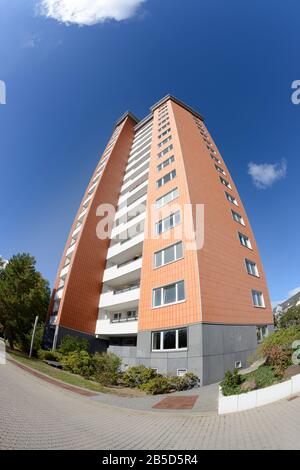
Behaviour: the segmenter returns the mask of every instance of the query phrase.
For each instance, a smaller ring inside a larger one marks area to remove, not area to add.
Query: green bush
[[[271,349],[275,346],[279,346],[287,350],[291,351],[291,346],[294,340],[300,339],[300,326],[292,326],[288,328],[281,328],[267,336],[260,345],[258,349],[258,356],[263,357],[268,356]]]
[[[232,373],[230,370],[226,371],[224,380],[220,383],[221,388],[224,396],[233,395],[241,392],[240,387],[241,384],[243,380],[241,376],[238,374],[238,370],[236,368]]]
[[[125,386],[132,388],[139,387],[144,384],[157,377],[157,375],[156,371],[150,368],[148,368],[142,365],[138,365],[140,366],[135,366],[128,368],[122,377],[122,381]]]
[[[121,358],[114,354],[115,353],[97,353],[92,357],[94,372],[94,378],[99,382],[104,385],[113,385],[117,384],[120,373],[121,362]]]
[[[89,342],[87,339],[75,337],[74,336],[66,335],[62,340],[59,347],[58,351],[63,355],[65,355],[71,352],[78,351],[86,351],[86,353],[89,349]]]
[[[60,361],[62,365],[64,370],[67,370],[73,373],[81,375],[85,377],[89,377],[93,376],[94,372],[93,359],[86,350],[81,350],[79,351],[68,352],[70,353],[61,356],[61,361]]]
[[[263,388],[272,385],[276,380],[276,376],[274,371],[271,367],[265,366],[261,366],[253,373],[253,377],[256,382],[258,388]]]
[[[44,324],[39,324],[36,329],[36,330],[33,343],[32,356],[37,357],[38,350],[41,348],[44,332]],[[20,341],[16,342],[16,346],[22,351],[26,353],[29,353],[31,344],[32,334],[32,328],[28,333],[20,338]]]
[[[37,353],[37,357],[41,360],[58,361],[60,360],[60,355],[58,352],[51,350],[47,350],[39,349]]]
[[[189,390],[199,385],[199,377],[191,372],[187,372],[184,376],[178,377],[177,376],[171,377],[169,379],[171,386],[171,388],[177,391]]]
[[[171,391],[172,387],[172,383],[170,379],[166,377],[162,376],[156,375],[157,376],[151,379],[147,382],[140,385],[141,390],[145,391],[148,394],[154,395],[159,394],[169,393]]]
[[[292,326],[296,326],[300,327],[300,305],[296,306],[295,306],[288,309],[287,312],[281,314],[278,320],[279,326],[281,328],[287,328]]]

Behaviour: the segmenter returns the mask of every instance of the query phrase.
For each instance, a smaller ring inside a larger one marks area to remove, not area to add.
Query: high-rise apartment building
[[[128,112],[116,123],[113,133],[92,177],[75,218],[60,265],[50,306],[48,333],[56,347],[63,336],[69,334],[88,338],[93,350],[114,352],[122,357],[124,366],[142,363],[163,373],[180,375],[187,371],[196,372],[203,385],[222,379],[226,370],[245,366],[247,358],[273,326],[272,313],[263,268],[252,230],[240,197],[228,170],[200,115],[188,106],[171,96],[167,96],[152,107],[149,115],[140,121]],[[204,241],[196,246],[191,237],[193,233],[204,233]],[[108,212],[113,224],[111,229],[107,217]],[[190,209],[190,219],[186,214]]]

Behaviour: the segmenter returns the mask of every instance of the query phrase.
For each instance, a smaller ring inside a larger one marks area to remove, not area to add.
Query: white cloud
[[[299,292],[300,292],[300,286],[298,287],[297,287],[293,289],[290,291],[289,290],[288,297],[289,298],[295,295]]]
[[[129,18],[135,15],[139,6],[147,0],[39,0],[39,11],[45,16],[67,24],[92,25],[110,20],[121,21]]]
[[[252,162],[248,164],[248,173],[252,178],[254,185],[259,189],[265,189],[269,187],[274,183],[279,180],[285,178],[287,170],[287,162],[283,159],[280,163],[272,164],[267,163],[261,164],[257,164]]]

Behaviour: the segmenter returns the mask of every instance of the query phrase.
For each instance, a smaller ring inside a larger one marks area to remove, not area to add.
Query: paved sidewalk
[[[8,361],[30,374],[53,385],[90,398],[97,402],[109,405],[133,410],[156,411],[153,407],[161,402],[165,397],[182,397],[197,396],[194,406],[190,409],[176,409],[176,412],[195,413],[206,415],[217,414],[218,406],[218,385],[216,384],[203,387],[198,387],[191,390],[162,395],[135,397],[125,397],[110,393],[93,392],[79,387],[73,386],[61,381],[48,376],[9,357]],[[174,409],[160,409],[159,412],[174,413]]]
[[[160,409],[159,412],[170,413],[195,413],[203,415],[208,415],[217,414],[218,406],[218,384],[214,384],[208,386],[196,388],[187,391],[177,392],[170,394],[150,396],[130,398],[117,396],[112,394],[103,394],[101,393],[91,398],[94,401],[114,406],[131,409],[132,410],[140,410],[156,412],[156,410],[152,407],[157,404],[167,397],[197,395],[198,397],[192,409],[172,410]]]
[[[92,398],[84,397],[57,387],[34,376],[10,363],[0,366],[0,449],[90,449],[119,450],[142,449],[148,450],[225,449],[300,449],[300,397],[291,401],[283,400],[276,403],[249,411],[220,416],[200,416],[196,414],[155,412],[131,410],[106,405]]]

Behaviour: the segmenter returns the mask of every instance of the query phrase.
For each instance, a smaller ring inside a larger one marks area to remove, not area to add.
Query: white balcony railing
[[[122,290],[116,291],[111,291],[104,293],[102,293],[100,297],[99,308],[103,308],[112,310],[121,309],[132,308],[137,307],[140,295],[140,286],[133,286],[135,287],[127,288]]]
[[[144,236],[144,232],[138,234],[130,239],[116,244],[111,246],[108,250],[107,255],[107,260],[120,263],[124,261],[130,257],[132,257],[141,253],[145,235]]]
[[[123,277],[125,278],[129,276],[131,274],[132,276],[135,272],[137,275],[140,270],[141,270],[142,264],[142,257],[139,258],[135,260],[131,260],[120,265],[115,265],[104,270],[103,282],[108,282],[114,280],[116,280]]]
[[[135,209],[141,211],[139,210],[143,208],[144,205],[146,211],[146,208],[147,194],[144,194],[133,203],[128,206],[127,205],[123,207],[118,210],[117,211],[115,215],[115,220],[117,220],[122,217],[126,217],[128,214],[136,212],[135,211]]]
[[[111,336],[118,335],[118,336],[123,335],[128,335],[137,334],[138,330],[138,319],[134,318],[127,321],[119,321],[115,322],[108,319],[98,319],[96,325],[96,334],[101,335],[107,335]]]

